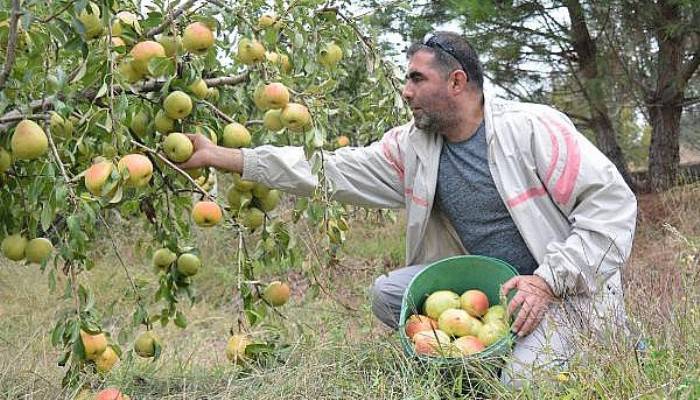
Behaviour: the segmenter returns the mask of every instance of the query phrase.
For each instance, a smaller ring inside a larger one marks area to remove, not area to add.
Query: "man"
[[[372,289],[374,313],[380,320],[396,330],[403,292],[413,276],[431,262],[454,255],[472,253],[500,258],[515,266],[521,275],[505,283],[502,291],[518,290],[508,306],[511,312],[519,310],[511,329],[518,335],[512,357],[501,379],[516,386],[531,378],[537,370],[565,362],[573,353],[573,341],[584,332],[603,332],[603,320],[624,323],[620,270],[629,256],[636,222],[636,199],[612,163],[581,135],[564,115],[547,106],[495,100],[484,95],[482,69],[476,53],[467,41],[452,32],[437,32],[423,43],[412,45],[408,52],[409,66],[403,95],[413,111],[414,121],[388,131],[379,142],[363,148],[343,148],[325,157],[326,175],[332,181],[336,200],[371,207],[407,209],[407,267],[377,278]],[[196,152],[183,167],[190,168],[209,165],[225,170],[241,172],[244,178],[299,195],[310,195],[318,182],[301,148],[264,146],[239,150],[217,147],[200,135],[192,137]]]

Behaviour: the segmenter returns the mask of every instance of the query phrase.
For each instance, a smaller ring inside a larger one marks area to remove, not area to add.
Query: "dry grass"
[[[195,280],[201,300],[186,311],[190,326],[185,331],[170,325],[156,330],[166,343],[162,357],[153,363],[132,357],[128,343],[122,343],[125,354],[119,366],[108,377],[85,376],[92,386],[117,385],[136,399],[252,399],[272,398],[301,399],[427,399],[462,398],[470,382],[452,377],[433,367],[417,365],[403,356],[396,336],[384,329],[371,316],[366,290],[377,275],[402,264],[404,244],[401,222],[369,220],[359,212],[338,265],[320,270],[316,282],[299,266],[286,270],[276,265],[260,273],[269,277],[286,276],[294,288],[293,302],[283,308],[284,317],[271,315],[255,332],[261,337],[274,337],[288,346],[280,348],[276,358],[247,370],[229,364],[222,353],[230,329],[235,327],[239,303],[234,292],[236,281],[233,259],[234,244],[224,231],[206,232],[196,239],[205,256],[205,267]],[[540,381],[537,388],[512,393],[493,380],[487,381],[492,398],[700,398],[700,290],[698,283],[700,232],[700,186],[688,186],[658,197],[642,197],[638,231],[632,258],[625,273],[626,299],[631,319],[647,340],[651,350],[640,357],[625,344],[587,343],[585,358],[571,365],[564,382],[548,379]],[[68,305],[62,298],[62,281],[53,294],[48,288],[46,275],[36,269],[0,261],[0,399],[45,399],[70,398],[73,394],[60,388],[62,369],[55,364],[60,353],[50,345],[48,335],[59,308]],[[97,243],[97,267],[83,277],[98,294],[99,305],[104,311],[104,323],[114,336],[129,326],[135,298],[109,242]],[[148,240],[138,223],[126,222],[116,235],[120,252],[141,292],[152,295],[156,285],[148,264]],[[309,288],[319,282],[324,288],[316,293]]]

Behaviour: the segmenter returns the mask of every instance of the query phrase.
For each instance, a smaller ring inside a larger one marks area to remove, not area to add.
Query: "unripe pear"
[[[265,219],[265,215],[260,209],[253,207],[244,210],[239,214],[239,218],[242,224],[249,229],[253,230],[263,225]]]
[[[266,14],[261,15],[258,20],[258,26],[260,29],[264,29],[273,26],[275,23],[277,18],[272,14],[268,13],[264,13]]]
[[[116,14],[116,19],[112,25],[112,36],[123,36],[123,26],[130,26],[138,33],[140,30],[140,26],[138,22],[138,16],[133,13],[126,11],[122,11]]]
[[[80,330],[80,335],[83,345],[86,358],[90,360],[95,360],[99,356],[106,350],[108,346],[107,339],[104,333],[91,334],[83,330]]]
[[[198,226],[207,227],[213,226],[219,223],[222,218],[222,212],[217,203],[210,201],[199,201],[194,206],[192,212],[192,217],[194,221]]]
[[[148,74],[148,64],[153,58],[160,57],[166,57],[165,50],[160,43],[153,41],[144,41],[138,43],[131,49],[130,54],[132,58],[131,64],[134,71],[143,76]]]
[[[86,187],[90,193],[96,196],[102,196],[102,189],[107,180],[110,176],[113,169],[113,164],[109,161],[100,161],[90,166],[84,175],[84,182]]]
[[[207,98],[214,102],[218,101],[220,94],[218,89],[214,87],[209,87],[207,93]]]
[[[247,38],[243,38],[239,40],[238,47],[238,58],[241,63],[248,65],[264,61],[265,59],[265,49],[263,45],[256,40],[252,40]]]
[[[200,78],[192,84],[189,87],[190,90],[197,98],[202,99],[206,98],[208,94],[208,87],[206,83],[203,79]]]
[[[129,83],[133,83],[137,81],[143,77],[143,74],[139,73],[138,71],[134,69],[132,62],[123,62],[119,64],[118,73],[121,78]]]
[[[5,148],[0,147],[0,174],[2,174],[6,172],[11,167],[12,163],[12,158],[11,154],[4,149]]]
[[[172,119],[182,119],[186,117],[191,113],[193,105],[190,96],[181,91],[174,91],[166,97],[163,103],[163,108],[167,116]]]
[[[222,145],[226,147],[233,148],[250,147],[252,138],[248,130],[244,125],[234,122],[226,125],[224,129],[222,141]]]
[[[264,85],[258,85],[255,90],[253,94],[253,101],[257,108],[264,111],[271,109],[271,108],[264,100],[263,94],[264,90]]]
[[[69,119],[64,119],[62,116],[55,112],[51,112],[50,125],[51,133],[56,136],[64,138],[71,138],[73,131],[73,122]]]
[[[25,249],[25,257],[27,261],[34,263],[40,264],[49,258],[54,248],[50,240],[45,238],[36,238],[29,241]]]
[[[508,322],[508,317],[506,308],[502,305],[498,304],[490,307],[489,308],[485,315],[483,315],[482,320],[485,324],[486,323],[494,321],[498,321],[506,323]]]
[[[237,189],[234,184],[227,190],[227,200],[232,212],[236,214],[243,204],[249,204],[252,199],[252,194],[249,192],[242,192]]]
[[[264,87],[261,95],[262,99],[261,99],[269,108],[274,109],[281,109],[285,107],[289,102],[290,96],[289,92],[285,85],[276,81],[265,86]]]
[[[82,11],[78,17],[78,20],[83,24],[84,30],[85,38],[89,40],[101,36],[104,30],[100,16],[100,9],[96,4],[92,3],[88,3],[87,7]]]
[[[273,189],[267,193],[267,195],[258,199],[258,205],[262,211],[269,212],[276,208],[280,200],[281,196],[281,191]]]
[[[307,108],[303,105],[295,103],[289,103],[282,111],[281,116],[281,120],[284,126],[294,132],[302,132],[311,125],[311,117]]]
[[[458,310],[460,307],[460,296],[452,291],[446,290],[441,290],[432,293],[426,300],[423,306],[424,308],[424,314],[436,320],[438,320],[440,316],[445,310],[453,308]]]
[[[178,257],[177,262],[177,268],[178,272],[185,276],[191,276],[196,274],[201,266],[201,262],[199,258],[195,255],[190,253],[183,253]]]
[[[332,42],[325,45],[320,51],[318,57],[318,62],[322,65],[326,67],[333,67],[341,60],[343,55],[342,50],[337,44]]]
[[[153,166],[150,160],[146,156],[139,154],[130,154],[123,157],[118,163],[118,169],[121,174],[124,170],[128,170],[129,174],[129,177],[126,182],[126,187],[141,187],[148,184],[152,176],[153,170]]]
[[[179,53],[182,48],[182,41],[179,35],[177,36],[164,35],[159,38],[158,41],[164,48],[166,57],[172,57]]]
[[[119,356],[116,353],[111,346],[107,346],[107,348],[95,359],[95,363],[97,371],[101,373],[105,373],[110,371],[119,360]]]
[[[499,340],[501,337],[505,336],[509,329],[505,323],[501,321],[491,321],[483,325],[478,332],[478,339],[487,347]]]
[[[20,122],[16,127],[11,140],[11,148],[14,159],[23,160],[29,160],[38,158],[47,152],[48,146],[48,139],[45,133],[41,127],[33,121],[25,119]]]
[[[254,196],[259,199],[264,198],[269,193],[271,189],[268,187],[260,183],[255,183],[254,188],[253,186],[252,192],[253,196]]]
[[[163,149],[168,159],[175,162],[180,163],[187,161],[192,155],[194,148],[192,142],[185,134],[177,132],[168,134],[163,143]]]
[[[162,248],[155,251],[152,258],[152,265],[161,269],[166,268],[176,261],[177,255],[168,248]]]
[[[151,331],[147,331],[140,334],[135,341],[134,346],[134,351],[141,357],[146,358],[150,358],[155,356],[157,349],[161,346],[160,341],[157,335]]]
[[[4,238],[0,246],[2,252],[5,257],[13,261],[20,261],[25,258],[25,252],[27,244],[28,243],[26,238],[20,234],[14,234]]]
[[[263,121],[263,126],[269,130],[274,132],[279,131],[284,127],[281,120],[281,114],[282,110],[269,110],[264,114]]]
[[[175,121],[167,116],[163,110],[159,110],[156,115],[154,122],[155,127],[158,132],[165,134],[169,133],[174,131],[175,127]]]
[[[265,289],[263,293],[263,297],[267,302],[276,307],[284,305],[288,301],[290,297],[291,291],[287,284],[279,281],[274,281],[269,284]]]
[[[252,343],[248,336],[241,334],[237,334],[230,337],[225,350],[227,358],[232,362],[237,363],[242,361],[246,359],[245,351],[246,347]]]
[[[208,49],[214,45],[215,39],[212,31],[208,26],[201,22],[194,22],[186,27],[183,34],[182,43],[184,49],[192,53],[201,55],[207,52]]]
[[[238,191],[243,192],[249,192],[254,188],[255,184],[255,182],[242,179],[240,174],[236,173],[235,172],[232,176],[234,184],[234,185]]]
[[[130,124],[130,128],[137,136],[141,137],[145,137],[149,133],[149,125],[150,119],[148,114],[144,111],[140,111],[132,116],[132,119]]]

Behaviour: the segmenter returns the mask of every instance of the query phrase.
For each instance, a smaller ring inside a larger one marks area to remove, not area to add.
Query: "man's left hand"
[[[508,313],[512,314],[520,307],[517,317],[512,326],[512,330],[520,337],[528,335],[538,326],[555,297],[551,289],[544,279],[535,275],[525,275],[514,277],[507,281],[501,288],[502,294],[506,295],[512,289],[519,289],[508,305]]]

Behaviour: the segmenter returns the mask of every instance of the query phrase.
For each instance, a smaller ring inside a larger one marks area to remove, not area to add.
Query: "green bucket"
[[[500,290],[502,285],[511,278],[518,275],[517,270],[509,264],[499,259],[483,256],[465,255],[452,257],[435,262],[424,269],[413,278],[406,289],[403,297],[399,325],[400,339],[405,353],[409,356],[441,365],[461,365],[477,363],[502,357],[508,353],[515,338],[514,334],[506,335],[482,351],[469,356],[452,358],[423,356],[415,353],[411,340],[405,333],[405,325],[407,320],[412,314],[422,310],[424,302],[429,294],[438,290],[451,290],[460,295],[467,290],[474,289],[479,289],[487,295],[490,305],[501,304]],[[513,297],[515,291],[510,291],[509,298]]]

